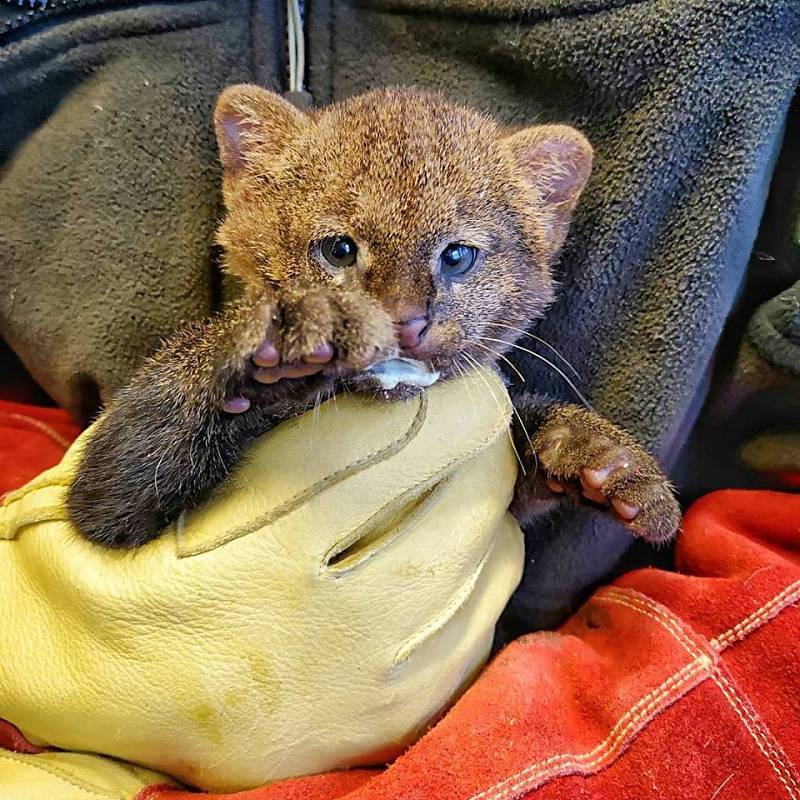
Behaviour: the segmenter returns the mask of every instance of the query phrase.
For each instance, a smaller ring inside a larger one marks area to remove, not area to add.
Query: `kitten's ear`
[[[214,121],[221,160],[224,170],[230,174],[240,171],[255,160],[277,155],[308,121],[308,117],[280,96],[255,85],[242,84],[228,87],[220,95],[215,106]]]
[[[564,125],[537,125],[518,130],[507,135],[504,140],[525,183],[532,187],[544,205],[553,211],[557,229],[553,231],[554,236],[562,238],[579,197],[590,175],[593,157],[593,149],[586,137],[575,129]]]

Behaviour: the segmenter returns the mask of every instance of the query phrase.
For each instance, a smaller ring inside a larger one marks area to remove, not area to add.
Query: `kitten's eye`
[[[465,273],[473,267],[478,255],[478,249],[472,246],[461,243],[450,243],[443,251],[440,256],[440,267],[441,273],[447,276],[457,276]]]
[[[350,266],[355,263],[357,255],[357,246],[353,239],[345,235],[337,235],[339,236],[328,237],[323,239],[320,244],[320,250],[323,256],[328,263],[337,268],[344,268]]]

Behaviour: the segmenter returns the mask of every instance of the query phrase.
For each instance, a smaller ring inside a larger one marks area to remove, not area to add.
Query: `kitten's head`
[[[322,284],[360,287],[381,302],[396,321],[405,355],[426,361],[447,375],[466,353],[483,364],[496,358],[489,350],[502,351],[518,336],[508,325],[523,329],[553,301],[554,285],[550,268],[565,238],[570,217],[591,170],[592,148],[582,134],[568,126],[533,126],[509,131],[487,117],[432,94],[409,89],[375,91],[305,114],[276,95],[254,86],[234,86],[222,92],[214,116],[224,172],[224,192],[227,214],[217,237],[225,250],[226,268],[246,282],[296,286]]]

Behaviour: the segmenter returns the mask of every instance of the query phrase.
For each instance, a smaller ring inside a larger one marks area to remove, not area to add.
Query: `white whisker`
[[[474,396],[471,389],[469,381],[467,379],[464,385],[470,400],[470,405],[473,415],[473,420],[476,420],[477,409]],[[458,372],[461,377],[466,379],[467,375],[466,371],[463,365],[458,361],[458,357],[455,359],[451,360],[451,364]]]
[[[154,474],[154,490],[157,500],[161,503],[161,495],[158,482],[158,474],[163,461],[167,454],[168,450],[165,449],[158,461]]]
[[[320,415],[321,399],[322,395],[321,390],[315,394],[314,403],[312,413],[311,433],[310,438],[311,448],[313,452],[315,440],[318,430]]]
[[[504,340],[497,339],[490,337],[479,337],[482,339],[509,345],[514,348],[526,353],[542,361],[548,365],[563,378],[576,395],[586,407],[593,411],[595,410],[591,404],[569,377],[556,365],[543,356],[535,352],[516,343],[510,343]]]
[[[519,370],[507,357],[495,350],[484,345],[477,341],[473,341],[472,343],[492,354],[495,358],[499,358],[508,364],[524,383],[526,383],[526,379]]]
[[[518,327],[505,323],[490,322],[486,325],[506,328],[515,331],[520,334],[539,342],[550,350],[569,368],[576,378],[581,379],[581,376],[570,362],[551,344],[542,338]]]
[[[513,401],[513,398],[509,397],[513,412],[517,418],[523,431],[531,452],[533,453],[533,444],[531,438],[523,420],[516,406]],[[489,370],[480,365],[483,370],[488,374]],[[479,343],[475,342],[473,343],[477,344]],[[537,460],[537,466],[538,464],[538,458]]]
[[[498,399],[487,380],[481,373],[485,369],[474,357],[467,353],[462,353],[463,357],[473,366],[479,379],[483,382],[487,390],[494,401],[498,410],[502,415],[502,407]],[[507,426],[507,434],[515,455],[523,474],[527,474],[523,460],[518,452],[510,426]],[[515,412],[516,410],[512,403],[512,408]]]

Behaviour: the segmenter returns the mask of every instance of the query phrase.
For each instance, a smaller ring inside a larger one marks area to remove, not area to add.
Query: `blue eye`
[[[441,274],[448,276],[456,276],[464,274],[473,267],[479,252],[477,248],[461,243],[450,243],[442,252],[439,260]]]
[[[328,263],[337,268],[344,268],[350,266],[355,263],[358,249],[356,244],[351,237],[343,235],[337,235],[339,236],[327,237],[320,242],[320,251],[322,255]]]

